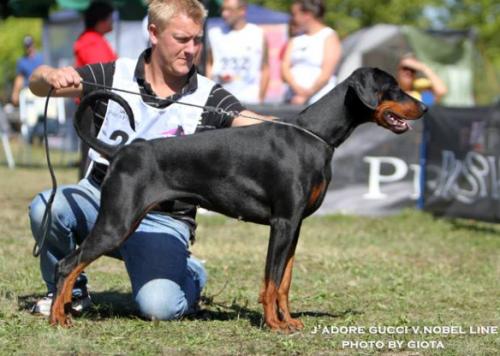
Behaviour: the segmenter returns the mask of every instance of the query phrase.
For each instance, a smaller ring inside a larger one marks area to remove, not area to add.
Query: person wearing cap
[[[397,71],[397,80],[401,88],[410,95],[415,98],[422,101],[423,99],[422,93],[426,91],[430,91],[434,97],[433,102],[439,103],[441,99],[447,92],[447,86],[439,76],[428,66],[416,59],[413,54],[409,53],[401,57]],[[424,76],[417,77],[417,73],[420,73]],[[426,102],[426,104],[431,104],[430,102]]]
[[[19,98],[20,92],[23,88],[27,87],[29,83],[29,79],[33,71],[39,66],[43,64],[43,56],[39,53],[35,49],[33,36],[27,35],[23,39],[23,45],[25,53],[22,57],[18,59],[16,66],[16,76],[14,81],[13,88],[11,96],[11,101],[13,105],[18,106],[19,104]]]

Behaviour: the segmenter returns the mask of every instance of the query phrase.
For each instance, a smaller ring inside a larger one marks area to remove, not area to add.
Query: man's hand
[[[36,96],[46,96],[51,88],[55,89],[53,93],[54,96],[75,97],[81,96],[83,90],[82,87],[81,79],[77,71],[72,67],[54,68],[43,64],[34,71],[30,79],[29,88]]]
[[[64,67],[56,69],[51,68],[43,73],[42,76],[43,80],[49,85],[55,89],[71,88],[72,87],[77,88],[80,86],[81,80],[80,76],[76,70],[72,67]]]
[[[307,96],[298,95],[294,95],[291,100],[290,103],[294,105],[303,105],[307,102],[308,98]]]
[[[415,71],[423,71],[426,66],[421,62],[416,59],[411,57],[408,57],[401,60],[400,65],[401,67],[405,67],[411,69],[412,69]]]

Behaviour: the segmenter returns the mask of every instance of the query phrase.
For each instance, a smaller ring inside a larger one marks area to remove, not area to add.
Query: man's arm
[[[261,68],[261,77],[260,84],[259,99],[261,103],[264,101],[266,95],[270,80],[269,56],[268,44],[266,39],[263,35],[263,52]]]
[[[55,89],[51,95],[61,97],[77,97],[81,96],[83,89],[80,76],[76,70],[72,67],[54,68],[46,65],[42,65],[35,70],[31,76],[29,84],[30,89],[36,96],[46,96],[48,93],[51,87]]]
[[[247,126],[250,125],[259,124],[265,121],[271,121],[277,118],[274,117],[261,115],[251,111],[247,110],[243,110],[232,122],[231,127]]]
[[[260,115],[246,109],[238,100],[238,99],[218,84],[213,88],[205,105],[209,107],[216,108],[223,110],[228,114],[223,115],[213,111],[207,111],[202,114],[202,126],[206,126],[212,128],[221,128],[241,126],[251,125],[261,123],[261,120],[251,119],[254,118],[270,121],[273,117]]]
[[[24,83],[24,77],[22,74],[18,74],[15,78],[13,86],[13,88],[11,96],[11,101],[14,106],[18,106],[19,104],[19,100],[20,92],[23,87]]]

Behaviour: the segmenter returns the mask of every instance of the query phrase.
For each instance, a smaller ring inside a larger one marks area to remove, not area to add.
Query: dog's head
[[[398,134],[405,132],[409,129],[408,120],[414,120],[418,119],[427,111],[427,107],[421,102],[415,99],[403,91],[399,86],[395,78],[389,74],[377,68],[360,68],[352,73],[348,80],[348,85],[350,89],[364,106],[370,110],[371,114],[371,121],[377,122],[377,124]]]

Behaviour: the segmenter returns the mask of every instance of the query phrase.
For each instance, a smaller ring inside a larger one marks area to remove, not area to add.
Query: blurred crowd
[[[218,83],[246,104],[260,104],[265,103],[271,77],[269,59],[270,48],[263,28],[247,21],[248,4],[247,0],[223,0],[221,6],[221,15],[224,25],[211,27],[206,34],[206,57],[204,61],[198,58],[199,66],[204,67],[206,76]],[[326,5],[324,0],[294,0],[290,8],[290,20],[288,26],[288,40],[279,53],[281,81],[286,85],[282,103],[294,105],[307,105],[315,102],[336,85],[337,81],[336,74],[342,55],[342,46],[337,32],[325,24],[324,20]],[[74,65],[78,67],[91,63],[114,61],[117,57],[116,53],[103,35],[113,30],[112,7],[107,1],[94,1],[83,14],[85,29],[73,45]],[[407,92],[429,104],[439,101],[447,92],[446,85],[431,69],[410,53],[402,57],[395,74],[400,84]],[[43,58],[35,47],[33,38],[29,34],[23,39],[24,55],[18,60],[11,98],[11,103],[15,106],[19,106],[19,96],[22,89],[27,87],[28,79],[34,69],[43,63]],[[147,34],[147,15],[144,21],[145,36]]]

